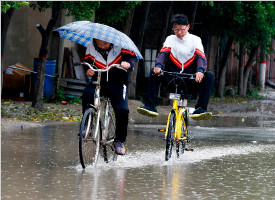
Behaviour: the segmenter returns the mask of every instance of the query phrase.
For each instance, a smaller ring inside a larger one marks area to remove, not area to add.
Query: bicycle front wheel
[[[98,159],[100,143],[100,130],[98,116],[94,108],[88,108],[83,115],[80,127],[79,138],[79,150],[80,162],[82,166],[83,170],[88,165],[96,165]]]
[[[185,148],[187,141],[188,134],[188,130],[187,125],[188,127],[188,121],[187,110],[183,113],[181,121],[182,124],[181,125],[181,134],[183,138],[187,138],[186,139],[181,141],[182,146],[181,153],[183,154],[185,150]]]
[[[115,160],[117,155],[115,154],[114,145],[115,133],[116,127],[115,114],[113,110],[111,105],[110,104],[107,118],[108,119],[104,119],[107,120],[106,126],[108,127],[104,127],[107,129],[106,136],[106,142],[103,146],[103,153],[104,161],[107,163],[111,161],[111,160]]]
[[[175,125],[175,113],[172,112],[170,115],[168,130],[166,140],[166,148],[165,157],[165,161],[167,161],[171,158],[172,152],[173,143],[174,139]]]

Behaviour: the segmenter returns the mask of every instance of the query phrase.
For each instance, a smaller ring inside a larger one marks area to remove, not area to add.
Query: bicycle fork
[[[186,110],[185,108],[179,108],[178,110],[177,104],[174,100],[173,104],[173,108],[169,114],[168,119],[170,119],[170,118],[172,111],[175,115],[175,123],[176,121],[174,128],[175,128],[174,133],[174,138],[172,142],[173,144],[175,140],[177,146],[176,146],[178,157],[179,155],[179,150],[180,142],[182,145],[182,151],[180,152],[184,153],[184,151],[193,151],[193,149],[191,148],[187,148],[185,147],[187,143],[191,142],[190,137],[189,139],[188,133],[186,121],[186,119],[184,118]],[[165,139],[166,141],[168,132],[169,124],[169,120],[167,122],[166,128],[165,130],[161,130],[161,129],[158,131],[165,132]],[[185,133],[183,136],[181,135],[184,133]],[[185,123],[182,123],[183,122]]]

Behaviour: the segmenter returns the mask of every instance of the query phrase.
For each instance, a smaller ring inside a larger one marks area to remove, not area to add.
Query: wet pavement
[[[136,123],[130,125],[126,144],[127,156],[119,156],[117,161],[105,163],[101,158],[96,167],[89,167],[83,172],[78,160],[78,146],[77,139],[78,125],[58,125],[41,127],[9,132],[2,132],[2,138],[1,157],[2,161],[1,186],[1,199],[98,199],[176,199],[274,199],[275,189],[275,135],[274,120],[244,117],[213,117],[210,121],[204,122],[190,121],[190,135],[194,136],[191,145],[196,151],[183,153],[178,159],[173,151],[172,159],[167,162],[164,161],[164,152],[165,144],[162,133],[158,133],[157,129],[164,128],[163,122],[156,125]]]

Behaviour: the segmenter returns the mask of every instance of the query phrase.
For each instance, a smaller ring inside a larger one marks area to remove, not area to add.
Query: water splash
[[[93,171],[95,168],[104,170],[124,168],[138,168],[155,165],[158,166],[170,166],[175,165],[190,164],[207,160],[223,157],[235,155],[245,155],[258,152],[271,151],[275,151],[275,145],[269,145],[247,144],[240,145],[230,145],[218,147],[205,148],[198,148],[193,152],[185,152],[183,155],[182,153],[178,159],[173,151],[172,157],[169,161],[165,161],[164,158],[165,153],[164,150],[158,150],[147,152],[149,151],[139,151],[128,154],[124,156],[118,156],[117,160],[109,163],[105,163],[103,159],[99,159],[99,160],[96,166],[87,166],[86,171]],[[74,169],[82,170],[80,163]]]

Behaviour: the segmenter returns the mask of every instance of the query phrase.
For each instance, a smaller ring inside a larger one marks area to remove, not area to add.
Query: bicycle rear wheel
[[[79,150],[80,162],[82,166],[83,170],[88,165],[96,165],[98,159],[100,143],[100,130],[98,120],[98,116],[94,108],[87,108],[83,116],[80,127],[79,140]]]
[[[116,127],[115,114],[113,110],[111,104],[109,107],[108,115],[106,121],[107,119],[107,127],[106,138],[106,142],[107,143],[103,144],[103,157],[105,162],[107,163],[111,161],[111,160],[115,160],[117,156],[115,153],[114,145],[115,133]]]
[[[171,113],[169,121],[168,131],[166,139],[166,148],[165,157],[165,161],[167,161],[171,158],[172,152],[173,143],[174,139],[175,125],[175,113]]]

